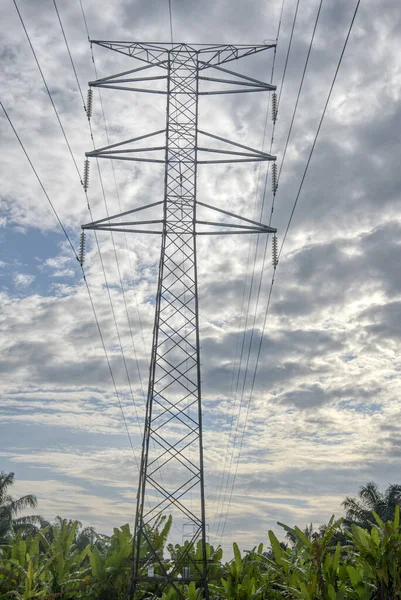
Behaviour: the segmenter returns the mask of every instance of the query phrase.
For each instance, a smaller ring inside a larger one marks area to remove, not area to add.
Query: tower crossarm
[[[207,95],[226,94],[250,92],[276,91],[276,86],[262,81],[222,67],[219,65],[206,63],[201,60],[201,64],[206,68],[210,68],[229,75],[235,77],[234,79],[230,79],[219,77],[215,77],[202,75],[198,76],[201,81],[206,81],[229,85],[243,86],[239,88],[212,90],[199,92],[200,95]]]
[[[123,54],[149,64],[162,66],[161,64],[169,54],[183,53],[185,52],[199,55],[203,59],[199,61],[199,69],[203,69],[223,64],[235,60],[271,49],[277,45],[273,42],[256,45],[238,44],[233,45],[221,44],[195,44],[179,43],[139,42],[95,40],[91,40],[91,43]],[[164,68],[168,69],[168,65],[164,65]]]
[[[204,207],[208,209],[240,221],[242,224],[230,222],[219,222],[200,219],[196,217],[193,230],[196,235],[203,235],[210,234],[215,235],[245,233],[276,233],[277,229],[226,210],[198,201],[195,205]],[[156,202],[138,208],[82,225],[83,230],[123,231],[128,232],[148,233],[163,234],[162,230],[153,231],[137,229],[132,228],[138,226],[154,224],[162,224],[164,228],[167,224],[164,219],[153,219],[137,221],[125,221],[122,217],[162,204],[162,202]],[[228,228],[228,231],[199,231],[197,225],[206,225]],[[176,227],[180,225],[180,220],[177,219],[172,221]],[[184,226],[182,233],[186,233],[188,226]]]

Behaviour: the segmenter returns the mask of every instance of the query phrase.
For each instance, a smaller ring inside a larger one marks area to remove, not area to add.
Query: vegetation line
[[[279,523],[283,531],[281,542],[272,531],[268,532],[268,544],[241,551],[237,543],[233,543],[233,559],[223,562],[223,550],[207,544],[209,596],[214,600],[401,600],[401,536],[400,519],[401,485],[390,485],[383,494],[375,483],[370,482],[362,487],[357,498],[346,498],[343,503],[345,516],[339,519],[331,518],[327,524],[315,529],[312,524],[303,529]],[[85,600],[124,600],[130,573],[132,534],[128,524],[115,528],[110,536],[99,534],[91,527],[83,527],[79,521],[57,517],[52,524],[39,516],[18,516],[22,509],[37,507],[37,499],[31,494],[15,500],[9,492],[14,482],[14,473],[0,473],[0,599]],[[201,545],[175,544],[168,542],[172,524],[171,516],[161,516],[148,533],[167,571],[179,563],[184,552],[190,555],[189,564],[195,564],[202,551]],[[192,573],[174,586],[156,581],[140,583],[135,599],[147,598],[167,600],[202,600],[202,584]],[[149,559],[144,546],[142,557],[144,581],[148,574]],[[156,577],[161,567],[153,565]]]

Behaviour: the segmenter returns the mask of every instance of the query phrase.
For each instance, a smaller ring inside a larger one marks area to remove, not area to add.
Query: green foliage
[[[401,599],[401,540],[400,517],[400,507],[396,505],[393,520],[385,522],[373,511],[376,523],[369,532],[354,524],[352,528],[351,538],[355,546],[356,551],[354,556],[355,566],[352,570],[352,576],[357,577],[353,569],[364,575],[365,580],[373,582],[376,587],[378,600],[397,600]]]
[[[25,599],[32,598],[45,598],[50,595],[55,597],[74,598],[78,583],[82,583],[87,572],[83,566],[84,554],[75,547],[74,540],[79,523],[59,519],[55,524],[38,532],[32,537],[24,540],[19,533],[8,545],[3,547],[0,574],[0,592],[7,591],[9,597]]]
[[[209,580],[209,588],[215,598],[225,598],[228,600],[249,600],[264,599],[275,600],[283,597],[274,586],[277,579],[276,573],[270,567],[270,561],[263,552],[263,545],[261,544],[256,548],[242,556],[238,546],[235,542],[233,546],[234,559],[229,563],[223,565],[220,581],[214,582]]]
[[[17,499],[12,497],[9,493],[9,488],[14,484],[14,473],[5,474],[2,470],[0,473],[0,544],[5,543],[8,537],[15,531],[21,530],[22,531],[27,530],[31,531],[31,527],[36,521],[40,520],[40,517],[30,517],[16,518],[19,512],[27,508],[35,508],[37,505],[37,498],[33,495],[27,495]]]
[[[178,574],[182,574],[183,569],[186,565],[193,571],[199,569],[203,559],[203,546],[200,540],[195,545],[186,540],[183,544],[169,544],[167,547],[170,557],[168,567],[173,569],[174,573]],[[220,547],[216,549],[211,545],[207,543],[205,549],[206,560],[208,561],[208,572],[209,578],[216,579],[220,578],[221,566],[221,561],[223,553]]]
[[[283,526],[292,535],[295,542],[293,548],[284,550],[273,532],[268,532],[274,557],[272,568],[280,575],[282,582],[279,586],[285,593],[284,597],[295,598],[302,600],[374,600],[401,600],[401,535],[399,513],[400,507],[396,506],[393,521],[385,522],[373,511],[376,524],[369,532],[353,523],[349,536],[351,544],[344,550],[339,541],[333,549],[331,541],[340,527],[342,520],[335,521],[333,516],[323,533],[315,533],[310,538],[297,527],[293,529]]]
[[[128,586],[129,570],[130,565],[129,559],[132,547],[132,536],[128,523],[120,528],[114,528],[113,535],[109,538],[107,546],[102,553],[96,546],[87,548],[86,552],[90,562],[91,576],[89,579],[90,585],[87,591],[88,597],[90,592],[94,597],[99,598],[116,599],[122,597]]]
[[[348,530],[341,519],[331,518],[328,524],[314,532],[312,524],[305,529],[280,524],[291,542],[290,547],[280,541],[272,531],[268,532],[270,547],[265,552],[262,544],[243,555],[237,543],[233,544],[233,560],[224,563],[222,550],[207,543],[204,549],[201,543],[167,544],[172,522],[171,516],[160,516],[146,534],[152,538],[159,560],[157,565],[144,544],[139,551],[145,577],[149,566],[153,566],[157,575],[172,574],[181,578],[184,567],[190,567],[191,575],[200,571],[204,551],[208,562],[208,581],[211,600],[401,600],[401,544],[400,507],[392,504],[397,492],[397,486],[390,486],[392,494],[383,495],[387,509],[381,506],[381,515],[372,508],[369,514],[373,522],[351,523]],[[132,544],[132,534],[128,524],[113,530],[112,536],[100,536],[91,528],[83,528],[79,522],[58,518],[51,524],[41,520],[41,527],[29,529],[14,527],[12,522],[0,544],[0,600],[59,600],[125,600],[130,576]],[[203,600],[203,589],[199,583],[183,577],[179,583],[161,588],[156,584],[138,589],[138,598],[170,600]],[[2,475],[3,487],[0,496],[3,506],[15,501],[5,492],[13,480]],[[381,500],[375,487],[368,484],[364,499]]]
[[[347,497],[342,504],[346,511],[345,521],[350,524],[354,523],[364,528],[371,528],[375,523],[374,512],[385,522],[393,520],[396,506],[401,504],[401,485],[397,484],[390,484],[384,493],[380,492],[378,486],[373,482],[368,482],[366,485],[361,487],[357,498],[353,498]]]
[[[341,546],[338,542],[334,549],[331,545],[332,538],[340,526],[342,519],[335,521],[333,516],[324,532],[311,534],[311,539],[297,527],[290,530],[295,543],[292,549],[283,550],[273,532],[269,532],[270,539],[276,563],[271,566],[281,575],[283,582],[278,586],[282,589],[288,589],[292,595],[289,597],[305,600],[311,600],[325,598],[332,600],[341,600],[354,597],[349,594],[350,590],[346,579],[340,575],[341,566]],[[286,530],[290,529],[283,525]]]

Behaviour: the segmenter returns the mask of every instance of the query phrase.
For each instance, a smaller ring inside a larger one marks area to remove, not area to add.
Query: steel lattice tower
[[[276,229],[196,200],[198,164],[264,161],[276,160],[274,156],[201,130],[198,126],[198,102],[201,95],[248,92],[275,91],[275,86],[234,72],[221,65],[225,63],[272,48],[274,44],[254,46],[166,44],[95,41],[91,43],[128,55],[147,64],[140,67],[91,82],[90,86],[167,95],[166,125],[164,129],[88,152],[87,157],[108,158],[132,161],[144,161],[164,164],[164,199],[159,201],[84,225],[84,229],[146,233],[162,236],[150,370],[134,533],[132,574],[129,598],[140,586],[172,584],[182,598],[181,584],[193,580],[204,588],[204,596],[208,599],[206,525],[202,433],[199,321],[196,240],[198,235],[261,233],[274,233]],[[154,531],[162,514],[179,515],[191,525],[191,536],[172,566],[166,567],[166,561],[157,548]],[[162,218],[137,221],[123,220],[130,214],[152,208],[162,204]],[[225,221],[199,220],[198,207],[203,207],[218,213]],[[138,141],[163,135],[164,145],[140,147]],[[166,80],[166,89],[148,89],[135,85],[162,79]],[[143,71],[155,67],[163,74],[144,77]],[[200,146],[200,138],[212,139],[217,147]],[[210,71],[217,72],[217,77],[206,76]]]

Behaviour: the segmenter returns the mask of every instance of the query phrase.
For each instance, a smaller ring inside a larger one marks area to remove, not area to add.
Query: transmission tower
[[[198,235],[275,233],[277,229],[197,200],[197,165],[206,164],[264,161],[275,161],[274,156],[202,130],[198,123],[198,105],[200,96],[205,95],[274,91],[275,86],[235,72],[223,66],[229,62],[273,48],[274,44],[256,45],[201,45],[100,41],[90,43],[130,56],[146,64],[130,70],[90,82],[90,87],[107,88],[166,95],[166,128],[85,153],[89,157],[159,163],[164,165],[164,196],[162,200],[84,225],[83,229],[131,232],[161,236],[161,246],[150,369],[134,532],[131,584],[128,595],[131,599],[136,591],[157,590],[170,583],[183,598],[182,585],[193,581],[202,588],[207,599],[208,546],[206,542],[206,530],[201,393],[199,321],[196,241]],[[158,542],[161,515],[171,515],[176,519],[184,520],[191,533],[170,564],[162,554]],[[157,219],[130,220],[133,213],[152,210],[160,204],[163,214]],[[218,215],[221,221],[200,220],[198,213],[201,207]],[[162,137],[162,145],[142,146],[137,142]],[[149,82],[165,80],[166,86],[149,88]]]

